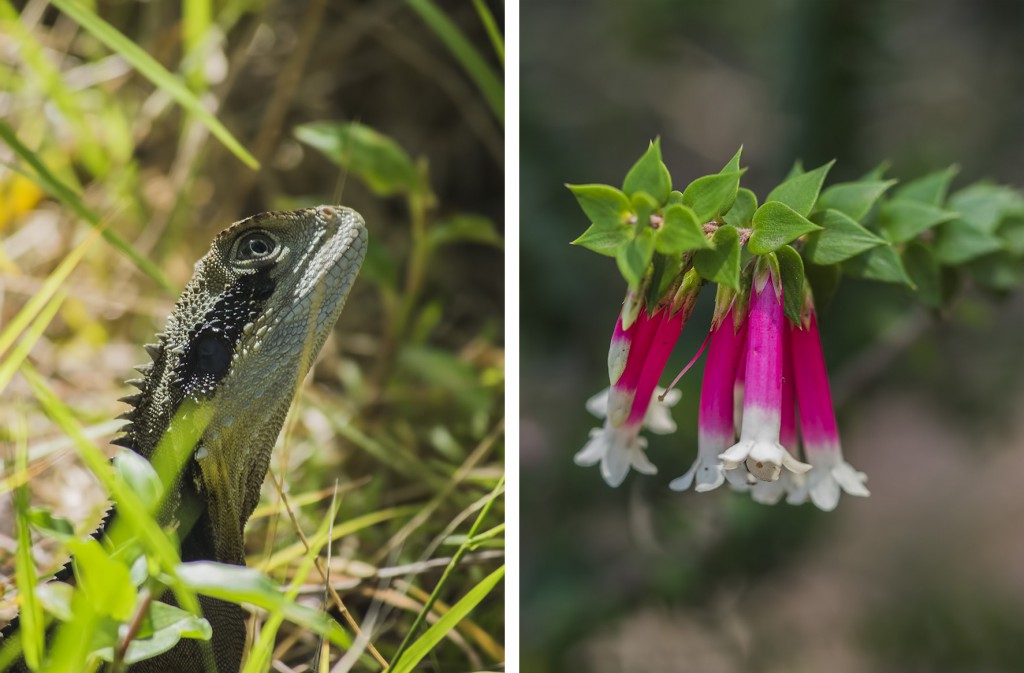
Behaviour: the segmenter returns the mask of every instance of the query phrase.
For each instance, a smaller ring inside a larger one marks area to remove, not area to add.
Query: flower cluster
[[[708,357],[702,384],[698,425],[698,455],[690,471],[669,484],[675,490],[709,491],[727,482],[735,490],[748,491],[757,502],[774,503],[785,497],[793,505],[809,500],[823,510],[835,509],[841,492],[866,497],[865,475],[853,469],[842,457],[811,293],[805,297],[799,325],[785,318],[780,274],[770,255],[756,261],[747,291],[738,293],[721,286],[708,340]],[[653,432],[666,433],[676,430],[666,407],[678,401],[678,391],[671,391],[659,403],[658,381],[691,310],[700,283],[695,277],[684,294],[687,301],[674,311],[670,301],[649,314],[643,306],[631,321],[629,299],[613,334],[609,357],[610,389],[587,402],[590,412],[605,416],[605,427],[591,431],[591,439],[575,459],[580,466],[600,463],[602,476],[612,487],[621,484],[631,467],[648,475],[657,471],[645,454],[646,441],[639,433],[644,424]],[[798,436],[802,439],[804,461],[799,460]]]

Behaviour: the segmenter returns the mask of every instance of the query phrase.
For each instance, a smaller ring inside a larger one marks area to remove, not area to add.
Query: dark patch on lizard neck
[[[177,403],[186,396],[199,400],[210,396],[219,382],[228,372],[235,349],[241,337],[244,326],[254,321],[274,291],[275,283],[270,277],[269,267],[252,274],[244,276],[234,283],[189,333],[185,350],[177,364],[175,371],[180,391]]]

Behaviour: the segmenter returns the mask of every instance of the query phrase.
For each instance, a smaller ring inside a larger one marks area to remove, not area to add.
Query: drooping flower
[[[621,315],[614,331],[609,354],[609,372],[611,385],[607,393],[605,426],[591,430],[589,441],[573,459],[580,466],[600,465],[601,476],[614,488],[622,483],[631,467],[642,473],[655,474],[658,470],[645,455],[647,440],[639,435],[646,419],[651,430],[656,432],[663,428],[670,432],[676,428],[674,422],[665,423],[662,415],[667,409],[651,413],[652,403],[658,395],[657,383],[686,321],[692,312],[702,282],[696,272],[690,271],[664,296],[651,316],[647,314],[646,307],[642,307],[635,321],[630,324]],[[679,398],[675,394],[670,402],[667,396],[664,404],[669,405]]]
[[[865,485],[866,475],[857,471],[843,459],[816,317],[810,297],[806,300],[809,317],[802,325],[789,325],[789,343],[792,355],[797,403],[799,407],[800,429],[806,459],[811,466],[803,484],[790,495],[789,502],[802,502],[808,497],[820,510],[831,511],[837,506],[841,490],[853,496],[867,497],[869,493]]]
[[[726,477],[719,455],[733,444],[735,437],[734,404],[734,389],[736,374],[746,337],[745,312],[742,304],[738,310],[734,293],[721,287],[709,338],[707,361],[702,382],[698,423],[698,456],[689,471],[669,484],[671,489],[679,491],[687,490],[696,482],[695,488],[697,492],[709,491],[723,484]],[[724,303],[728,307],[722,316],[721,307]]]
[[[744,465],[749,473],[760,481],[777,481],[783,468],[795,473],[807,472],[812,467],[797,460],[779,443],[782,412],[782,382],[784,317],[780,284],[773,277],[773,272],[768,263],[759,260],[752,283],[750,311],[748,320],[743,415],[739,442],[719,455],[725,470],[734,470]]]

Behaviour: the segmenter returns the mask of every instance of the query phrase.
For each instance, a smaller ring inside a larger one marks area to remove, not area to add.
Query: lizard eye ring
[[[234,257],[239,261],[251,261],[264,260],[273,256],[279,247],[277,241],[264,231],[253,231],[245,234],[237,240]]]

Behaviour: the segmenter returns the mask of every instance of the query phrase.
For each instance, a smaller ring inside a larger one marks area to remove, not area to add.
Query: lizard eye
[[[236,247],[235,258],[242,261],[263,259],[272,255],[275,251],[277,247],[277,242],[270,236],[266,233],[257,231],[246,234],[240,239]]]

